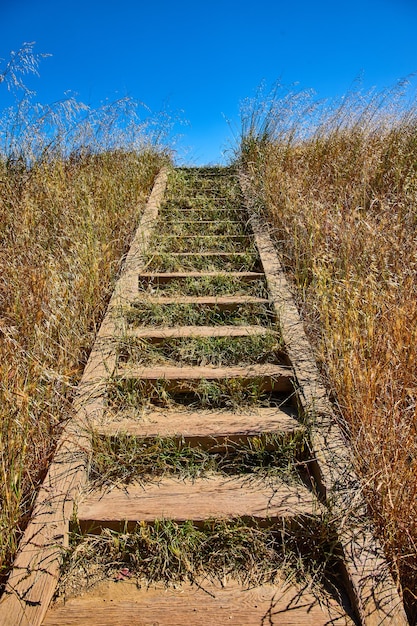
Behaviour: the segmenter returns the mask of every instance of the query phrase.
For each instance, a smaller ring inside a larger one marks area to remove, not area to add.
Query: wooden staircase
[[[349,455],[322,386],[304,332],[266,226],[257,218],[251,219],[236,180],[229,198],[220,193],[230,175],[228,170],[183,171],[189,186],[175,194],[175,181],[166,188],[168,171],[161,171],[151,195],[79,387],[77,415],[64,434],[44,484],[0,604],[0,625],[97,625],[270,624],[367,624],[407,624],[405,614],[381,551],[366,520],[358,480],[352,472]],[[275,529],[278,535],[306,529],[303,541],[314,544],[316,531],[326,522],[335,534],[337,562],[333,591],[323,587],[319,595],[311,587],[282,577],[248,586],[231,573],[208,579],[190,579],[168,586],[159,582],[138,586],[129,574],[125,580],[106,579],[80,596],[53,601],[60,573],[63,550],[67,547],[71,525],[84,533],[100,533],[103,528],[118,532],[135,532],[139,524],[153,524],[158,520],[170,520],[179,524],[190,522],[200,528],[216,519]],[[251,442],[302,441],[301,459],[294,459],[294,481],[285,480],[278,474],[214,472],[191,478],[170,474],[113,488],[89,483],[88,466],[94,451],[93,437],[134,437],[139,440],[170,439],[181,445],[225,455]],[[145,345],[156,349],[192,339],[233,341],[277,336],[278,346],[266,361],[227,365],[208,363],[146,364],[123,353],[126,344],[140,355]],[[211,405],[210,396],[201,403],[202,388],[211,390],[210,384],[233,390],[234,399]],[[233,281],[237,293],[216,293],[216,281]],[[135,409],[124,399],[127,392],[140,397],[144,406]],[[257,399],[244,403],[256,388]]]

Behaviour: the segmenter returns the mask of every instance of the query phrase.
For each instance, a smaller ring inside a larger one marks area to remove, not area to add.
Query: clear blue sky
[[[167,107],[174,112],[183,111],[182,117],[190,124],[178,129],[183,135],[178,150],[178,157],[194,164],[214,163],[222,161],[222,153],[230,144],[231,132],[225,117],[237,128],[240,101],[253,95],[262,80],[270,84],[279,79],[287,85],[298,81],[300,88],[313,88],[320,97],[338,96],[347,91],[356,77],[363,73],[363,86],[382,88],[417,70],[417,0],[213,0],[203,2],[196,0],[71,0],[0,0],[0,58],[7,58],[9,51],[18,49],[23,42],[36,41],[36,51],[53,55],[41,62],[40,77],[30,83],[36,88],[39,101],[46,103],[61,99],[66,91],[76,92],[80,100],[97,107],[106,98],[111,100],[126,95],[139,99],[154,111]],[[0,109],[4,104],[4,91],[0,91]]]

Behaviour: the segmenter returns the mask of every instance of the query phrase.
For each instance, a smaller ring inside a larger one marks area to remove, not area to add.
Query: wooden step
[[[138,281],[140,285],[152,283],[155,284],[165,284],[172,281],[199,278],[232,277],[245,282],[260,280],[264,279],[264,274],[261,272],[230,272],[208,271],[190,271],[188,272],[165,272],[161,273],[153,272],[142,273],[138,275]]]
[[[235,225],[244,226],[241,220],[190,220],[192,219],[184,220],[178,220],[175,215],[172,220],[172,223],[176,223],[174,224],[184,226],[192,224],[210,225],[213,224],[220,226],[224,224],[229,225]],[[165,219],[164,223],[171,223],[171,220]]]
[[[199,222],[203,218],[207,220],[214,221],[213,218],[216,219],[231,221],[229,220],[237,221],[237,218],[241,217],[238,213],[242,212],[242,218],[241,222],[245,223],[248,219],[247,214],[239,209],[229,208],[230,209],[211,207],[212,208],[203,209],[196,207],[190,207],[181,209],[175,208],[174,211],[165,211],[159,215],[169,219],[177,217],[182,220],[190,221],[195,216]]]
[[[258,381],[260,389],[264,391],[271,391],[291,393],[294,391],[292,369],[285,366],[273,364],[256,364],[248,366],[216,367],[205,366],[183,367],[147,367],[127,364],[118,366],[116,379],[122,380],[135,379],[155,385],[163,381],[165,390],[180,393],[186,393],[190,391],[203,380],[219,382],[237,378],[242,385],[249,385]]]
[[[128,523],[130,528],[140,522],[152,522],[157,519],[170,519],[180,523],[191,519],[196,525],[213,518],[226,519],[242,518],[247,520],[254,519],[258,521],[290,519],[301,516],[314,516],[320,514],[322,508],[315,496],[302,485],[289,486],[277,480],[272,484],[266,486],[264,481],[246,476],[233,478],[216,475],[193,480],[170,477],[157,482],[143,485],[125,485],[122,489],[98,490],[81,498],[77,510],[77,515],[82,531],[95,532],[106,527],[115,529]]]
[[[164,240],[169,239],[181,240],[186,239],[192,240],[199,239],[212,239],[214,236],[217,239],[226,240],[230,239],[240,241],[248,241],[253,242],[254,238],[253,234],[249,233],[241,235],[225,234],[214,235],[194,234],[183,235],[179,234],[167,234],[163,236]]]
[[[269,303],[268,299],[252,296],[179,296],[175,297],[159,296],[146,296],[146,303],[149,303],[161,305],[195,305],[216,308],[220,310],[232,310],[240,306],[258,304],[268,305]]]
[[[229,258],[249,256],[247,255],[253,253],[249,252],[233,252],[209,250],[210,251],[198,252],[163,252],[162,254],[171,256],[176,258],[179,257],[214,257]],[[153,250],[148,254],[153,254],[158,255],[158,250]],[[252,255],[255,256],[255,253]]]
[[[272,331],[265,327],[256,325],[248,326],[231,326],[226,325],[222,326],[186,326],[153,328],[149,327],[140,327],[127,330],[126,336],[139,338],[156,343],[167,339],[180,338],[184,338],[237,337],[255,337],[273,333],[278,335],[277,331]]]
[[[201,212],[205,214],[212,212],[232,213],[242,213],[243,215],[247,215],[247,210],[244,208],[239,208],[235,207],[231,208],[202,207],[196,207],[190,206],[192,207],[175,207],[174,212],[181,212],[185,214],[189,211],[196,212]],[[169,208],[165,207],[160,213],[169,212]]]
[[[243,588],[237,581],[229,580],[217,584],[204,579],[192,584],[186,582],[166,588],[163,584],[139,587],[133,579],[117,583],[108,579],[82,595],[50,607],[42,626],[132,626],[226,626],[328,626],[332,624],[339,626],[354,626],[354,622],[331,594],[322,591],[319,599],[307,589],[282,582],[274,584]]]
[[[158,437],[179,437],[186,443],[203,447],[211,447],[214,442],[221,443],[225,441],[242,441],[251,437],[260,436],[265,433],[281,436],[286,439],[303,433],[305,429],[296,418],[296,411],[290,407],[280,408],[276,407],[270,408],[257,407],[246,412],[218,411],[155,411],[139,419],[134,419],[122,412],[116,414],[112,421],[105,421],[101,424],[92,423],[93,430],[104,435],[110,435],[127,434],[145,438]]]
[[[203,251],[208,249],[221,252],[226,252],[239,251],[248,253],[257,251],[256,250],[252,236],[247,235],[202,235],[198,234],[184,235],[169,235],[163,236],[162,242],[157,238],[153,243],[152,249],[158,252],[163,252],[166,254],[170,252],[183,251]]]

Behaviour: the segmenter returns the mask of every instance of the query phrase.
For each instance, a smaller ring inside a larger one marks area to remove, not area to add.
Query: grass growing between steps
[[[77,594],[105,579],[119,580],[132,577],[141,587],[158,582],[168,586],[186,581],[196,584],[204,589],[204,582],[214,581],[222,585],[234,579],[247,589],[258,584],[280,582],[284,579],[308,585],[319,601],[331,592],[338,596],[341,585],[338,574],[338,548],[331,522],[324,517],[317,517],[294,520],[292,524],[272,527],[261,527],[254,521],[250,524],[238,519],[228,522],[220,520],[211,520],[196,528],[190,521],[181,524],[168,520],[156,520],[153,524],[139,523],[134,532],[120,533],[104,529],[100,535],[82,535],[73,532],[70,546],[64,564],[57,595],[64,597]]]
[[[108,383],[107,391],[108,407],[110,411],[133,410],[141,412],[154,406],[166,408],[174,410],[188,408],[203,409],[230,409],[236,411],[242,411],[251,407],[261,407],[282,406],[290,402],[295,393],[287,394],[265,391],[263,379],[255,379],[249,383],[236,379],[228,379],[219,382],[215,381],[202,380],[194,385],[192,391],[185,387],[182,393],[174,392],[167,390],[167,384],[162,380],[155,384],[151,384],[135,379],[117,379]]]
[[[245,295],[263,298],[267,299],[268,293],[264,279],[245,281],[236,277],[220,274],[216,276],[196,277],[181,279],[175,279],[165,283],[147,283],[138,288],[148,295],[157,296],[220,296],[230,295],[237,296]]]
[[[239,305],[231,310],[222,309],[216,306],[211,306],[187,304],[158,304],[143,302],[139,302],[126,310],[124,314],[129,326],[165,326],[169,327],[189,325],[250,325],[271,326],[274,322],[274,316],[270,308],[261,303]]]
[[[191,237],[183,236],[172,236],[160,237],[158,233],[152,240],[150,244],[150,249],[158,253],[180,252],[192,252],[196,253],[209,251],[226,252],[242,252],[256,254],[256,248],[251,238],[243,236],[204,236],[196,235]]]
[[[146,365],[184,365],[197,366],[212,365],[218,367],[236,365],[247,365],[255,363],[275,363],[282,362],[282,356],[283,346],[278,335],[270,332],[263,335],[256,336],[236,337],[179,338],[154,342],[144,339],[128,338],[119,344],[119,362]]]
[[[218,446],[213,438],[212,447],[204,448],[185,443],[176,438],[139,438],[128,435],[108,436],[93,435],[93,452],[90,477],[95,487],[120,485],[135,482],[144,483],[157,480],[167,475],[175,475],[185,479],[189,478],[193,479],[210,474],[217,473],[229,476],[234,475],[244,475],[265,480],[278,477],[288,483],[292,484],[301,482],[301,476],[299,472],[306,469],[303,462],[307,457],[308,444],[304,433],[302,431],[287,436],[271,434],[262,435],[237,442],[227,441]]]
[[[208,256],[196,253],[189,256],[175,255],[168,253],[164,253],[157,251],[152,251],[143,256],[147,272],[175,272],[198,271],[228,271],[232,272],[249,271],[255,272],[260,270],[260,263],[258,254],[254,250],[236,254],[231,253],[223,256],[219,255],[212,255]]]
[[[198,202],[203,199],[219,200],[222,202],[236,203],[241,200],[241,191],[236,178],[236,171],[228,168],[223,168],[208,176],[201,175],[201,172],[195,172],[178,169],[171,175],[167,192],[166,199],[169,201],[173,200],[177,202],[193,202],[196,198]]]
[[[211,222],[210,218],[198,220],[188,220],[185,215],[181,221],[177,218],[169,219],[165,217],[160,217],[154,230],[162,235],[167,234],[180,236],[185,235],[198,235],[203,232],[207,235],[243,235],[250,234],[250,229],[245,221],[238,221],[230,219],[215,220]]]
[[[181,220],[186,218],[191,219],[223,219],[226,215],[229,219],[246,221],[248,216],[241,197],[236,201],[231,201],[226,198],[211,198],[202,196],[198,198],[164,201],[158,214],[162,217],[173,218]]]

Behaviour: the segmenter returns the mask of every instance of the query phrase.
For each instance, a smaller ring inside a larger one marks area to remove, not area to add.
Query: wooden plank
[[[180,412],[162,411],[156,411],[139,419],[125,418],[122,412],[117,414],[113,421],[94,422],[92,426],[96,432],[107,435],[129,434],[144,438],[157,437],[178,437],[186,443],[208,447],[225,440],[234,441],[241,441],[246,438],[266,434],[281,435],[288,438],[304,432],[304,428],[296,418],[295,409],[267,408],[260,407],[246,412],[220,411],[184,411]]]
[[[185,214],[189,211],[193,212],[197,211],[201,212],[205,214],[215,211],[216,213],[220,212],[229,213],[242,213],[242,215],[247,216],[247,210],[244,208],[235,207],[225,208],[220,208],[207,206],[203,207],[192,207],[175,207],[174,210]],[[168,209],[165,206],[161,213],[172,213],[172,210],[169,206]]]
[[[162,327],[157,328],[147,327],[139,327],[132,329],[128,329],[126,333],[127,337],[135,337],[154,342],[175,338],[199,338],[222,337],[257,337],[272,333],[278,336],[278,332],[272,331],[265,327],[255,325],[249,326],[194,326]]]
[[[402,603],[391,575],[381,546],[374,536],[367,519],[366,506],[362,497],[360,482],[353,469],[351,454],[339,428],[325,389],[320,377],[311,348],[268,229],[268,225],[256,218],[251,223],[267,282],[268,290],[279,319],[283,337],[288,355],[296,373],[301,404],[307,416],[311,417],[311,429],[312,451],[316,459],[316,478],[323,494],[336,512],[344,512],[339,521],[338,535],[341,541],[345,558],[343,562],[352,600],[355,604],[364,626],[379,626],[383,624],[398,626],[405,626],[408,622]]]
[[[247,215],[238,209],[222,209],[214,207],[205,211],[199,208],[192,208],[176,210],[176,209],[172,212],[163,212],[161,215],[165,218],[170,221],[176,218],[180,221],[188,221],[186,222],[196,221],[200,222],[204,220],[213,222],[216,221],[224,221],[228,222],[232,221],[236,222],[239,221],[243,224],[246,224],[247,220]],[[242,212],[242,216],[238,215]]]
[[[138,277],[138,282],[147,284],[148,283],[153,282],[161,284],[168,283],[175,280],[184,280],[196,278],[227,277],[235,278],[245,282],[260,280],[264,278],[264,272],[239,272],[199,271],[190,271],[188,272],[169,272],[159,273],[155,272],[141,273]]]
[[[278,481],[265,486],[265,481],[254,478],[249,480],[247,476],[230,478],[216,475],[192,480],[184,480],[176,478],[165,478],[156,483],[140,485],[126,485],[123,489],[101,490],[92,493],[79,500],[77,512],[78,520],[82,529],[91,532],[104,527],[116,528],[125,523],[152,522],[156,519],[170,519],[180,522],[191,520],[197,524],[213,518],[228,519],[241,518],[261,521],[317,515],[322,511],[321,506],[315,496],[302,485],[289,486]]]
[[[79,597],[70,599],[50,609],[42,626],[148,626],[221,626],[227,624],[234,626],[259,626],[263,624],[273,626],[328,626],[332,624],[340,626],[354,626],[353,620],[333,597],[323,591],[319,599],[305,588],[281,583],[244,588],[234,580],[225,580],[222,585],[204,579],[192,584],[184,582],[167,588],[162,585],[154,585],[138,587],[135,581],[114,582],[104,581],[92,590]]]
[[[217,307],[220,309],[228,309],[235,308],[242,305],[261,304],[267,305],[270,301],[264,298],[252,296],[179,296],[175,297],[159,296],[148,296],[144,302],[163,305],[186,304]]]
[[[292,370],[286,366],[271,364],[256,364],[248,366],[236,366],[219,368],[206,366],[184,367],[146,367],[127,364],[123,366],[119,365],[115,380],[137,379],[146,383],[156,384],[163,381],[164,389],[174,391],[178,393],[185,393],[193,389],[193,387],[203,380],[220,382],[229,379],[238,379],[244,385],[248,385],[257,381],[261,389],[265,391],[274,391],[291,393],[294,391]]]
[[[241,235],[226,234],[212,235],[207,235],[196,233],[198,234],[188,234],[184,235],[180,234],[167,234],[163,236],[164,240],[169,239],[179,240],[212,239],[214,236],[216,239],[227,240],[231,239],[233,240],[245,242],[248,241],[252,243],[253,241],[253,234],[249,233]]]
[[[178,220],[175,216],[172,220],[166,219],[165,224],[174,223],[178,225],[184,226],[192,224],[205,225],[209,225],[214,224],[219,226],[223,224],[232,225],[245,225],[239,220]]]
[[[218,257],[228,259],[226,258],[242,257],[246,256],[252,253],[244,252],[230,252],[210,250],[208,251],[200,252],[168,252],[164,253],[170,256],[182,258],[183,257]],[[157,254],[157,251],[154,252]]]

